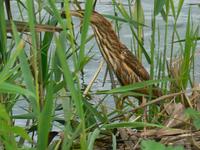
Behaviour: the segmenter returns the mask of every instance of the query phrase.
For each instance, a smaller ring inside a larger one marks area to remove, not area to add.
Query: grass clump
[[[133,3],[129,0],[127,4],[112,0],[113,15],[103,14],[106,18],[116,24],[115,29],[120,37],[124,25],[131,34],[130,46],[131,50],[145,66],[149,69],[151,80],[120,87],[115,83],[116,79],[111,70],[108,66],[104,77],[98,78],[105,63],[101,62],[93,77],[87,77],[88,69],[98,53],[94,45],[96,41],[90,29],[90,21],[93,10],[98,9],[100,2],[88,0],[82,4],[81,2],[64,0],[59,2],[50,0],[45,5],[43,1],[36,1],[30,0],[13,2],[0,0],[0,107],[0,149],[73,149],[119,149],[123,147],[134,149],[148,149],[148,147],[158,147],[164,149],[176,149],[189,148],[194,149],[199,147],[199,118],[199,86],[195,77],[196,69],[195,60],[198,60],[197,50],[199,37],[199,26],[192,22],[192,8],[188,9],[187,22],[184,26],[185,35],[183,39],[179,32],[178,23],[185,0],[179,0],[177,7],[173,0],[154,0],[150,23],[146,22],[144,3],[139,0]],[[152,94],[144,95],[140,103],[136,97],[142,94],[133,91],[144,87],[153,88],[156,84],[164,95],[155,99]],[[76,9],[81,8],[86,11],[79,27],[76,19],[71,17],[71,8]],[[106,90],[99,89],[93,85],[99,79],[106,82]],[[112,89],[110,89],[106,80],[109,73]],[[152,34],[149,38],[144,36],[147,29]],[[161,31],[160,24],[161,20],[165,28]],[[61,10],[65,11],[65,19],[61,14]],[[173,20],[173,26],[169,26],[171,20]],[[21,15],[13,14],[14,10]],[[17,7],[10,7],[14,3]],[[21,109],[20,113],[15,109]],[[187,140],[192,136],[193,140]],[[172,35],[168,32],[172,30]]]

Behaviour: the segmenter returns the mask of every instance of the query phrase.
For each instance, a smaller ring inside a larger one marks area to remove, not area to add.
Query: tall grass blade
[[[166,9],[166,15],[165,28],[164,43],[164,50],[163,55],[162,70],[162,78],[165,78],[166,74],[166,64],[167,54],[167,50],[168,46],[167,48],[168,42],[168,22],[169,8],[169,1],[166,1],[166,5],[165,3]],[[165,89],[167,89],[167,84],[162,84],[162,88]]]
[[[171,80],[173,79],[164,78],[166,79],[156,80],[151,80],[140,82],[135,83],[133,84],[120,87],[110,90],[106,91],[107,90],[98,91],[97,94],[108,94],[121,93],[125,92],[132,91],[146,87],[147,87],[154,84],[161,82],[166,82],[170,80]]]
[[[62,45],[60,41],[61,41],[60,39],[56,38],[56,42],[57,48],[56,50],[59,58],[60,60],[61,65],[63,72],[64,78],[67,84],[67,86],[70,92],[75,105],[75,107],[77,111],[77,113],[80,118],[80,124],[82,128],[81,127],[82,135],[81,133],[83,140],[82,142],[86,143],[85,127],[85,123],[83,107],[82,99],[79,87],[78,85],[76,88],[75,84],[76,85],[73,80],[73,77],[68,65],[66,62],[65,52]],[[86,145],[81,145],[83,149],[85,147],[86,149]]]
[[[116,135],[112,134],[112,146],[113,150],[117,150],[117,144]]]
[[[119,128],[128,127],[135,128],[150,127],[154,127],[163,128],[163,126],[161,125],[149,123],[141,122],[122,122],[118,123],[115,123],[105,124],[104,123],[103,128],[110,129]]]
[[[68,0],[65,0],[65,13],[67,21],[67,25],[66,23],[68,30],[69,28],[69,40],[71,45],[72,53],[73,62],[75,70],[78,70],[78,61],[77,63],[78,59],[77,61],[76,49],[74,39],[75,39],[74,35],[74,31],[73,30],[71,17],[70,10],[70,4]]]
[[[140,0],[134,2],[136,3],[133,5],[133,10],[132,12],[134,20],[138,22],[139,23],[144,24],[145,19],[144,18],[144,11]],[[141,43],[143,44],[143,28],[142,26],[138,26],[137,31],[138,38]],[[141,63],[142,61],[142,49],[140,45],[138,43],[137,52],[137,56],[140,61]]]
[[[17,149],[17,144],[15,140],[14,134],[15,133],[11,132],[12,128],[12,126],[10,118],[4,106],[0,102],[0,124],[1,122],[0,129],[0,138],[1,144],[4,144],[5,149],[8,150]]]
[[[36,100],[38,109],[40,108],[40,104],[41,104],[40,100],[40,96],[39,95],[41,94],[39,90],[39,84],[38,79],[39,69],[38,65],[39,65],[41,64],[37,62],[41,60],[38,59],[38,47],[37,40],[38,42],[37,35],[35,29],[36,17],[35,19],[34,8],[34,4],[33,0],[26,0],[27,9],[28,13],[29,25],[31,36],[31,40],[32,46],[31,44],[31,49],[33,53],[33,66],[34,70],[35,86]]]
[[[85,47],[87,36],[87,34],[90,22],[90,17],[92,13],[93,7],[93,0],[87,0],[85,6],[85,10],[84,15],[82,28],[81,33],[81,42],[79,56],[79,65],[80,67],[82,62],[83,64],[85,57]]]
[[[49,65],[47,65],[51,62],[48,62],[49,56],[49,49],[52,42],[53,37],[53,33],[45,32],[42,42],[41,51],[41,55],[42,67],[42,71],[43,79],[48,80],[47,78],[48,76]],[[57,20],[54,18],[56,17],[52,17],[48,22],[48,24],[52,25],[56,25],[57,24]]]
[[[3,69],[0,73],[0,83],[6,80],[11,76],[12,68],[17,58],[23,49],[24,47],[24,43],[22,40],[17,44],[16,49],[11,55],[9,59]]]
[[[190,20],[190,9],[188,12],[187,26],[186,29],[185,41],[186,39],[185,43],[185,47],[183,55],[183,61],[181,67],[181,74],[182,80],[181,85],[183,89],[186,89],[187,88],[187,84],[189,79],[190,73],[190,59],[192,47],[192,37],[191,33],[190,29],[191,31]]]
[[[0,85],[0,93],[5,93],[20,94],[25,95],[29,97],[30,96],[34,98],[35,98],[35,97],[34,93],[30,92],[30,91],[20,87],[21,86],[19,86],[5,82],[1,82]]]
[[[34,97],[30,97],[30,98],[32,105],[33,110],[36,114],[38,112],[36,98],[36,94],[35,87],[33,81],[33,76],[29,67],[29,65],[27,59],[27,58],[24,51],[23,52],[24,48],[24,44],[21,48],[21,51],[19,55],[20,65],[21,70],[22,72],[22,76],[24,80],[28,90],[32,92],[33,94],[34,92]],[[17,32],[16,27],[12,21],[12,29],[14,37],[15,43],[18,45],[22,42]]]
[[[54,96],[53,91],[53,81],[51,80],[47,87],[45,102],[44,106],[39,118],[38,129],[38,149],[41,150],[47,149],[48,143],[48,134],[50,131],[50,129],[52,125],[52,121],[53,107],[53,94]]]
[[[184,0],[179,0],[178,8],[177,12],[176,19],[177,20],[179,16],[182,9],[183,3],[184,5]]]
[[[7,56],[6,56],[7,40],[6,25],[5,13],[4,6],[4,0],[0,0],[0,15],[1,13],[0,18],[0,70],[2,66],[3,68],[2,64],[5,64],[6,62]]]
[[[154,10],[154,15],[157,16],[162,10],[165,4],[166,0],[154,0],[154,5],[155,3]]]
[[[96,139],[99,135],[100,134],[100,130],[98,128],[96,129],[90,134],[89,133],[89,138],[88,143],[89,141],[87,150],[93,150],[94,148],[93,147]]]

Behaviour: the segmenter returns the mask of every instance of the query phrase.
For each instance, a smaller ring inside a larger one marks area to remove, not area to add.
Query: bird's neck
[[[96,40],[102,55],[108,64],[109,64],[113,67],[115,67],[115,62],[112,62],[117,59],[116,52],[120,47],[116,47],[116,45],[120,45],[120,41],[118,40],[117,36],[114,31],[113,29],[108,30],[107,32],[103,31],[99,28],[95,26],[92,26],[95,36]]]

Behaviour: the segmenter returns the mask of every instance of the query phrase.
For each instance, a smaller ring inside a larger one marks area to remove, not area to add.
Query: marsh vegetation
[[[0,0],[0,130],[0,149],[12,150],[23,149],[55,150],[78,149],[88,150],[99,149],[123,149],[164,150],[200,149],[200,104],[199,63],[200,53],[199,18],[193,13],[193,8],[199,9],[199,3],[187,3],[183,0],[152,0],[153,9],[147,13],[150,18],[146,23],[145,3],[141,0],[134,0],[120,1],[114,0],[105,2],[92,0],[81,1],[75,0],[49,0],[45,1],[39,0]],[[118,37],[140,61],[149,73],[150,80],[138,82],[124,86],[120,85],[111,68],[107,66],[97,46],[95,36],[90,23],[93,11],[97,11],[111,22]],[[81,10],[85,12],[82,19],[71,17],[71,10]],[[180,22],[184,5],[188,6],[187,13],[181,26],[184,30],[179,31]],[[162,93],[161,97],[154,97],[152,93],[154,86],[158,87]],[[110,9],[112,13],[104,13],[99,11],[100,4]],[[143,87],[149,89],[149,94],[143,94],[136,92]],[[124,27],[129,34],[127,40],[121,39],[124,35]],[[138,101],[137,96],[143,97]]]

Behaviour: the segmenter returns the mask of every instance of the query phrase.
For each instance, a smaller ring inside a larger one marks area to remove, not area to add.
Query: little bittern
[[[112,24],[104,17],[100,14],[94,11],[93,12],[90,19],[91,23],[95,36],[97,42],[100,50],[103,57],[107,63],[111,67],[115,74],[121,85],[125,85],[132,84],[136,82],[142,82],[140,81],[150,80],[150,76],[146,70],[137,58],[128,49],[119,39],[114,31],[112,27]],[[77,11],[71,11],[71,14],[80,18],[83,18],[84,14],[84,10],[79,10]],[[157,88],[153,88],[152,92],[154,96],[158,97],[162,95],[160,90]],[[142,89],[136,91],[143,94],[148,94],[148,90],[146,88]],[[64,12],[62,15],[65,16]]]

